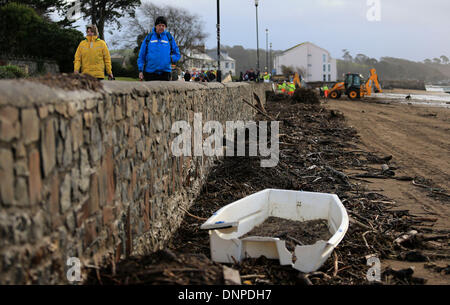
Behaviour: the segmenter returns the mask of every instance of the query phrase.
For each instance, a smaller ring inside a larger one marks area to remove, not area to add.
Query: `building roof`
[[[231,58],[226,51],[221,51],[221,60],[230,61],[235,61],[235,59]],[[211,50],[213,51],[208,51],[208,55],[211,57],[215,60],[217,60],[217,50]]]
[[[212,59],[208,54],[192,51],[194,52],[190,52],[188,56],[191,59],[195,59],[209,61],[214,61],[213,57]]]
[[[283,54],[288,52],[298,47],[307,43],[308,42],[303,42],[305,43],[301,43],[294,46],[284,51],[283,50]]]
[[[281,56],[287,53],[288,52],[293,50],[301,46],[309,44],[314,46],[320,49],[321,49],[326,52],[331,56],[329,51],[323,48],[318,46],[313,43],[309,42],[305,42],[298,44],[282,52],[284,53],[281,54],[276,56]]]

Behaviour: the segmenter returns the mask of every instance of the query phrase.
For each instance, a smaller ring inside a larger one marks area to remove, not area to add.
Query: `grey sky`
[[[371,22],[367,20],[368,0],[259,0],[259,32],[260,48],[266,48],[266,38],[265,29],[269,28],[269,40],[273,45],[273,49],[284,50],[302,42],[309,41],[329,50],[334,58],[342,58],[342,49],[347,48],[352,54],[362,53],[378,59],[382,56],[398,57],[418,61],[443,55],[450,57],[450,19],[448,15],[450,11],[450,0],[380,0],[381,10],[381,22]],[[256,48],[256,21],[254,0],[221,0],[221,44],[230,46],[241,45],[247,48]],[[217,47],[216,34],[216,0],[150,0],[153,4],[181,7],[199,15],[204,22],[205,30],[209,35],[206,41],[207,48]]]

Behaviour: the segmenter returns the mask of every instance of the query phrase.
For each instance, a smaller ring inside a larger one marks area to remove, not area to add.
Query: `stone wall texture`
[[[6,80],[0,82],[0,284],[69,284],[66,274],[69,267],[66,263],[69,257],[80,258],[84,277],[87,265],[101,265],[133,255],[143,255],[161,249],[179,226],[184,216],[184,209],[188,209],[198,194],[216,157],[175,157],[171,152],[171,143],[178,134],[171,133],[172,123],[183,120],[193,125],[194,113],[202,113],[203,121],[219,121],[225,126],[225,121],[252,120],[256,111],[241,100],[253,101],[253,92],[265,103],[265,92],[271,88],[268,84],[220,83],[205,84],[177,82],[103,82],[104,90],[98,92],[88,91],[65,91],[26,81]]]

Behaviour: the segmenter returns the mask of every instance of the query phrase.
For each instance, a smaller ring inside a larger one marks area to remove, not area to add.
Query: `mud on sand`
[[[345,174],[352,171],[392,178],[393,169],[383,173],[380,168],[380,162],[391,164],[397,160],[384,155],[378,155],[360,148],[360,140],[356,130],[345,123],[343,113],[337,110],[332,111],[316,104],[291,103],[290,99],[276,98],[276,102],[269,100],[266,106],[268,114],[280,121],[280,161],[275,168],[261,168],[259,158],[242,157],[226,158],[217,161],[194,204],[178,230],[162,253],[167,258],[164,264],[152,259],[161,252],[144,257],[129,259],[89,273],[88,283],[95,284],[103,283],[126,284],[164,284],[193,283],[212,284],[222,281],[223,275],[220,268],[210,268],[206,277],[204,265],[220,266],[220,264],[209,262],[210,253],[208,232],[199,229],[200,225],[216,211],[227,204],[267,188],[320,192],[337,194],[346,208],[350,218],[350,225],[345,237],[319,271],[305,275],[288,266],[280,266],[278,261],[264,258],[246,260],[231,266],[239,271],[242,279],[257,284],[293,285],[298,284],[367,284],[367,256],[376,255],[382,260],[407,260],[413,258],[427,260],[419,264],[437,261],[442,254],[441,250],[432,247],[431,241],[443,244],[448,243],[448,236],[419,230],[419,234],[403,245],[394,243],[395,239],[423,223],[404,210],[393,210],[395,203],[388,197],[368,187],[367,179]],[[427,279],[417,278],[415,273],[408,271],[395,273],[387,268],[381,278],[386,284],[423,284]],[[204,271],[178,270],[177,259],[193,255],[202,256],[202,262],[197,269]],[[132,276],[143,269],[154,270],[144,275]],[[262,115],[255,120],[266,121],[266,117]],[[427,250],[426,256],[420,252]]]
[[[282,240],[286,241],[286,247],[290,252],[294,252],[296,245],[311,245],[316,243],[317,241],[322,240],[326,241],[330,239],[332,235],[329,231],[327,220],[316,220],[300,222],[276,217],[269,217],[261,224],[255,227],[248,233],[241,237],[242,238],[253,236],[279,238]]]

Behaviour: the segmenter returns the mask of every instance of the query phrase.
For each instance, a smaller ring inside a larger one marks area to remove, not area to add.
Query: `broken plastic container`
[[[254,258],[264,256],[270,259],[279,259],[281,265],[290,265],[301,272],[308,273],[319,269],[342,239],[347,231],[349,222],[346,210],[337,195],[330,194],[270,189],[256,193],[234,202],[220,209],[202,225],[201,229],[209,230],[211,257],[214,262],[227,263],[241,262],[245,257]],[[271,216],[302,222],[322,219],[328,221],[329,232],[334,235],[327,241],[320,240],[312,245],[297,245],[295,249],[295,263],[293,263],[293,254],[286,249],[285,241],[274,237],[252,237],[240,238]]]

